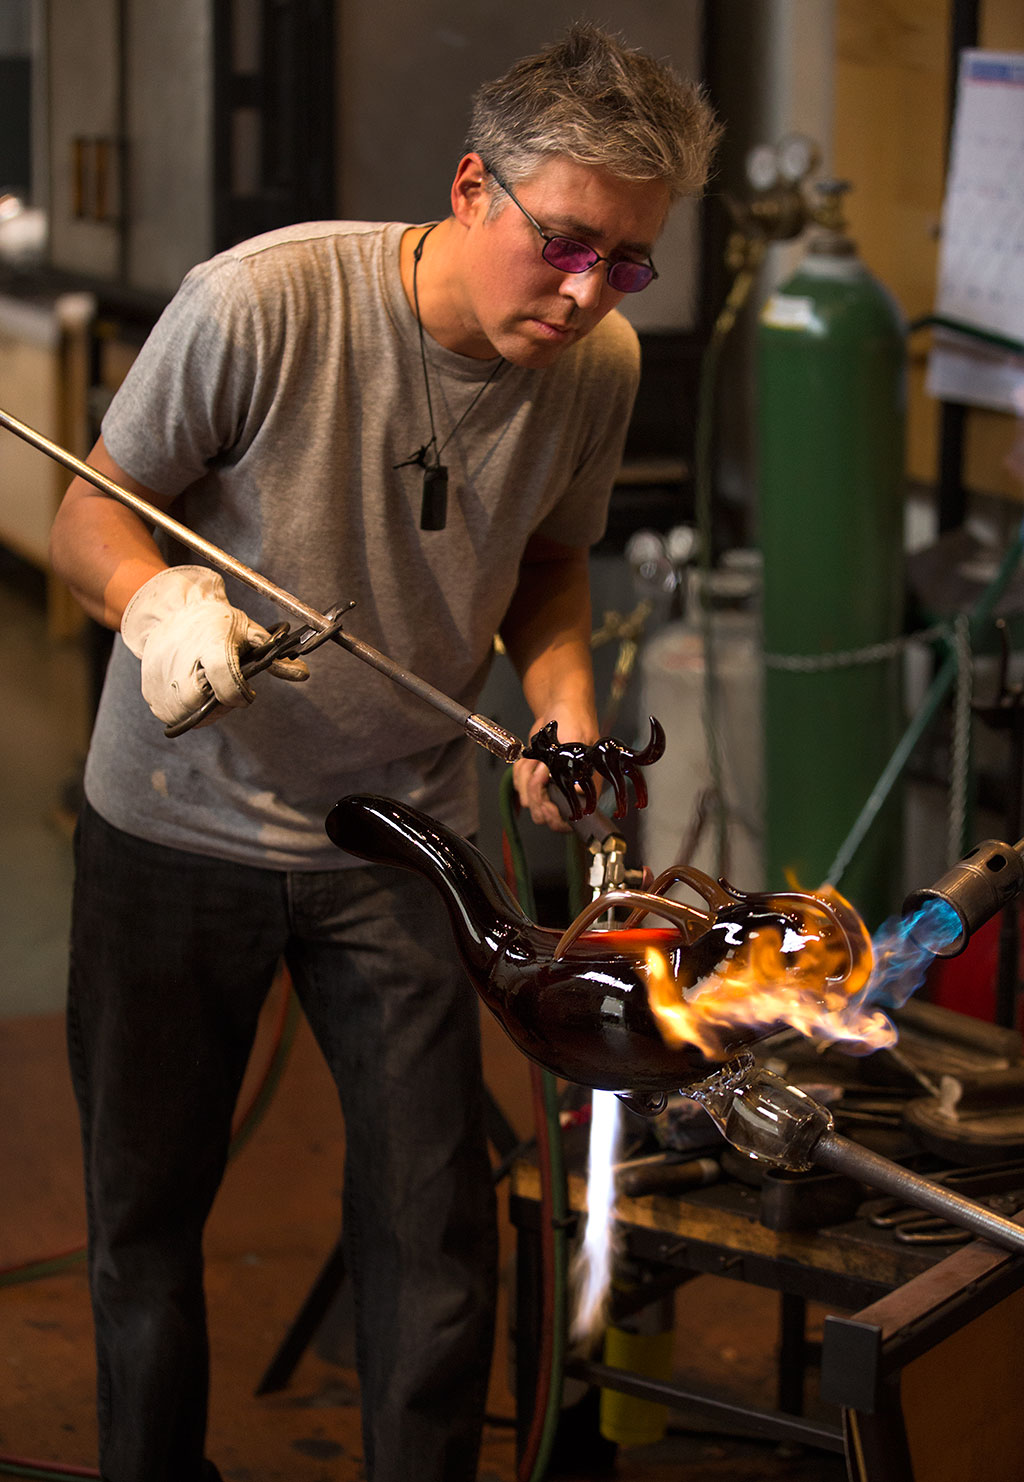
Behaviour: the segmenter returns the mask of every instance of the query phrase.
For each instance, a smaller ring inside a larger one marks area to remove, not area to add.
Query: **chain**
[[[951,868],[963,855],[966,847],[966,833],[968,778],[970,766],[973,668],[970,634],[970,621],[965,613],[957,617],[954,630],[954,649],[957,663],[954,696],[952,741],[950,755],[949,808],[947,826],[947,860]]]
[[[925,630],[868,646],[859,649],[814,655],[796,655],[764,654],[764,663],[767,668],[792,672],[815,672],[870,664],[898,655],[913,642],[931,642],[940,638],[949,638],[954,629],[948,622],[935,625]]]

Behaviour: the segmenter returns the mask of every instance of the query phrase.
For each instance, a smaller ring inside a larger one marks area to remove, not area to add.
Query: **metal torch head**
[[[1021,855],[1021,845],[1012,846],[996,840],[986,840],[976,846],[935,884],[912,892],[903,903],[903,916],[911,919],[908,927],[911,938],[936,956],[955,957],[965,949],[972,934],[1024,889],[1024,862]]]

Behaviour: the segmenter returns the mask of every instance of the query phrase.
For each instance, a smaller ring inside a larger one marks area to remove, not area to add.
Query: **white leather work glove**
[[[141,661],[141,692],[155,715],[167,725],[179,723],[210,696],[210,691],[223,706],[238,707],[249,704],[256,696],[241,673],[242,651],[268,642],[268,631],[229,603],[222,576],[205,566],[175,566],[150,578],[131,598],[122,617],[121,634],[128,647]],[[308,678],[308,668],[300,660],[282,660],[270,667],[279,678],[302,679]]]

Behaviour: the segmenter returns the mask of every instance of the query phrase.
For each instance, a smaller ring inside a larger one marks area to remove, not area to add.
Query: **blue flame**
[[[872,937],[874,965],[867,981],[849,1000],[842,1016],[855,1025],[865,1016],[872,1014],[889,1032],[889,1045],[898,1041],[898,1031],[890,1016],[893,1010],[900,1009],[923,984],[929,967],[941,948],[956,942],[963,929],[955,909],[942,899],[931,899],[911,915],[888,918]],[[842,1048],[851,1055],[868,1054],[880,1046],[878,1039],[872,1044],[865,1035],[859,1047],[856,1034]]]
[[[902,1006],[923,983],[929,967],[942,948],[953,944],[962,934],[961,922],[954,908],[941,898],[930,899],[911,915],[890,918],[877,930],[873,938],[875,965],[865,992],[866,1001],[886,1009],[896,1009]]]
[[[921,908],[909,919],[909,928],[920,944],[935,954],[940,956],[945,948],[951,946],[961,938],[964,928],[958,913],[948,901],[940,897],[934,897],[925,901]]]

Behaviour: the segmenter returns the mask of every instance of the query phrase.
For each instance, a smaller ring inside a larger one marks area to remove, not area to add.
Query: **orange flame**
[[[812,1040],[828,1043],[843,1042],[848,1049],[863,1052],[894,1044],[898,1035],[886,1016],[866,1003],[875,960],[870,937],[861,918],[839,894],[826,886],[817,896],[795,892],[775,897],[772,903],[794,921],[792,928],[761,927],[691,988],[681,987],[662,952],[650,946],[646,952],[649,1003],[667,1043],[694,1045],[710,1059],[726,1058],[731,1030],[788,1026]]]

